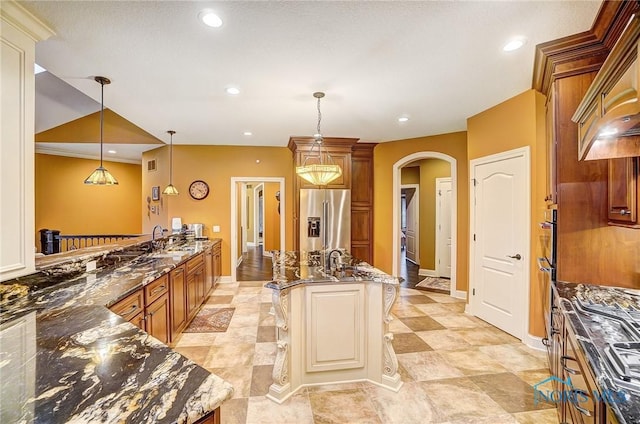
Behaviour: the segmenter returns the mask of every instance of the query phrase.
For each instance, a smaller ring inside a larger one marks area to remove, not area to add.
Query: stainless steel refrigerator
[[[350,190],[346,189],[300,189],[300,251],[316,251],[338,249],[350,251],[351,227],[350,215],[351,211],[351,199]]]

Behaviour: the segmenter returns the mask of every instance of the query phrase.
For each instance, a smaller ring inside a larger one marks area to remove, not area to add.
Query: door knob
[[[523,257],[519,254],[518,254],[511,256],[512,255],[507,255],[507,257],[518,260],[521,260],[522,258]]]

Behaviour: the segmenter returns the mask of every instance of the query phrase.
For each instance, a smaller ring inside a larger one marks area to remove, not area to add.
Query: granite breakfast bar
[[[135,242],[88,250],[83,252],[44,258],[39,273],[0,283],[0,422],[89,422],[176,423],[219,422],[219,405],[233,395],[233,386],[191,361],[106,308],[128,294],[174,269],[179,264],[209,247],[211,242],[191,242],[174,255],[144,254],[131,260],[126,249],[135,249],[149,240],[142,239]],[[86,264],[97,261],[97,271],[84,272]]]
[[[391,319],[390,310],[396,299],[399,288],[399,280],[363,262],[360,262],[341,252],[339,261],[330,267],[306,252],[273,252],[274,280],[265,286],[272,289],[272,300],[276,323],[277,352],[273,372],[273,382],[266,397],[278,403],[282,403],[302,387],[311,385],[366,381],[396,392],[401,389],[402,383],[398,370],[398,363],[392,344],[393,336],[389,329]],[[330,259],[331,255],[321,256]]]

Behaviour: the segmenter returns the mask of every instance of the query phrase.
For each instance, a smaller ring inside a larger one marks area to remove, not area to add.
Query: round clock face
[[[197,200],[201,200],[207,197],[209,193],[209,187],[206,182],[199,180],[195,180],[197,181],[192,182],[189,188],[189,192],[192,198]]]

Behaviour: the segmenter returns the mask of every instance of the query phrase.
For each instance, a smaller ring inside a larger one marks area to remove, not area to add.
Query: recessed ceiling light
[[[36,63],[34,63],[34,74],[36,74],[36,75],[43,72],[46,72],[46,69],[42,67]]]
[[[118,152],[114,150],[108,150],[108,153],[112,154],[116,154]]]
[[[200,20],[206,25],[210,27],[218,28],[218,27],[222,26],[222,19],[212,10],[208,9],[204,9],[198,15]]]
[[[503,50],[508,52],[516,50],[522,47],[526,42],[526,38],[522,37],[516,37],[508,42],[504,45]]]
[[[227,87],[226,90],[227,94],[234,95],[236,95],[240,93],[240,90],[236,87]]]
[[[249,131],[245,131],[243,134],[246,136],[251,136],[252,134],[253,133]]]
[[[400,117],[399,119],[398,117],[398,122],[404,123],[402,122],[406,122],[410,119],[407,117]]]

